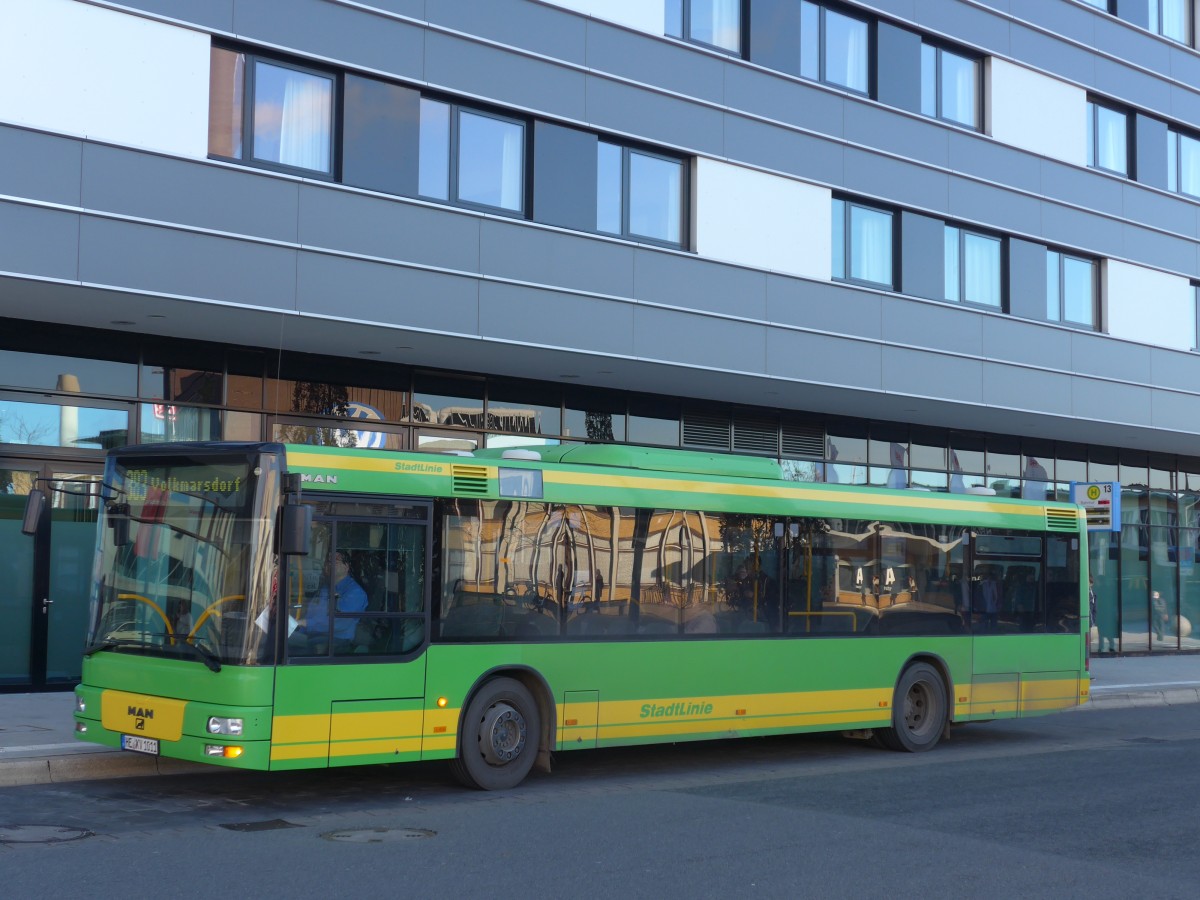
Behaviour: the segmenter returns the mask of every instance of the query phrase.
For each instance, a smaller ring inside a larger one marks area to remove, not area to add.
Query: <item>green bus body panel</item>
[[[894,686],[904,666],[919,657],[945,672],[953,721],[1035,715],[1079,704],[1087,695],[1085,620],[1082,634],[834,637],[762,636],[714,639],[433,644],[411,660],[225,668],[215,674],[200,662],[103,652],[86,659],[78,695],[88,707],[75,718],[89,729],[80,738],[119,747],[121,731],[103,726],[100,713],[105,696],[136,712],[140,696],[177,701],[183,712],[178,740],[160,739],[162,756],[246,768],[280,770],[454,757],[462,711],[481,681],[497,672],[523,679],[544,697],[553,721],[544,724],[556,750],[783,733],[887,727],[892,723]],[[1022,529],[1085,538],[1078,509],[1064,504],[782,481],[775,461],[638,448],[571,445],[539,448],[543,461],[504,459],[490,450],[468,457],[288,445],[288,470],[301,475],[305,493],[369,494],[394,497],[497,499],[499,467],[542,470],[544,502],[689,509],[793,517],[808,516]],[[206,733],[209,715],[245,718],[245,733],[237,739]],[[204,756],[204,745],[236,743],[245,750],[237,760]],[[1086,585],[1086,556],[1081,555],[1081,580]]]

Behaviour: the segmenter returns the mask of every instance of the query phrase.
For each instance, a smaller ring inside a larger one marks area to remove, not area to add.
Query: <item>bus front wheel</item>
[[[896,686],[893,700],[892,727],[876,730],[877,739],[886,748],[899,751],[918,752],[932,749],[941,739],[947,720],[947,696],[945,684],[937,670],[927,663],[915,663],[904,670]]]
[[[462,719],[459,756],[451,762],[451,769],[456,778],[466,786],[486,790],[505,790],[516,786],[527,776],[536,758],[541,731],[538,707],[530,691],[519,681],[509,678],[496,678],[483,685],[470,702]]]

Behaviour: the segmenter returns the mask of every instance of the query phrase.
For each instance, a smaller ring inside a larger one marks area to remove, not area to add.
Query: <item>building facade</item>
[[[1094,651],[1133,653],[1200,649],[1200,574],[1194,570],[1200,531],[1200,55],[1192,0],[261,0],[0,0],[0,546],[0,690],[57,687],[77,679],[100,464],[106,447],[159,440],[269,439],[432,451],[535,442],[608,441],[776,456],[796,479],[1065,499],[1070,482],[1120,482],[1121,523],[1089,542],[1098,606]],[[40,479],[52,489],[52,514],[35,539],[20,534],[22,496]]]

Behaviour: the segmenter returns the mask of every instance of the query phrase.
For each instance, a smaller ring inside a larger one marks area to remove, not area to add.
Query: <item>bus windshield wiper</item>
[[[86,647],[83,653],[83,657],[89,657],[97,652],[113,649],[122,646],[130,646],[145,647],[141,641],[114,639],[105,639],[92,644]]]
[[[194,655],[202,661],[214,672],[219,672],[222,667],[219,656],[208,648],[196,642],[180,637],[173,636],[172,645],[185,647]]]

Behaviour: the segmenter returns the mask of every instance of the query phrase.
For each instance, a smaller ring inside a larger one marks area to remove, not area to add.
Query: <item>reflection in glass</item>
[[[51,404],[37,404],[5,400],[0,400],[0,443],[65,447],[79,449],[107,449],[128,444],[128,414],[125,410]]]
[[[420,102],[420,122],[418,175],[420,195],[436,199],[449,200],[450,121],[449,116],[450,108],[447,104],[422,98]]]
[[[220,411],[216,409],[188,407],[174,404],[141,404],[140,429],[140,442],[147,443],[170,441],[204,441],[221,439]]]
[[[621,442],[625,440],[625,399],[623,394],[577,388],[566,390],[563,430],[565,436],[593,441],[616,441]]]
[[[420,374],[415,377],[414,389],[413,420],[419,423],[438,424],[449,424],[470,428],[483,429],[485,425],[483,406],[483,382]]]
[[[258,61],[255,65],[253,144],[255,159],[327,173],[331,171],[333,82],[330,78]]]
[[[490,430],[510,432],[525,435],[559,434],[561,426],[561,409],[558,389],[531,383],[514,383],[495,381],[489,389],[488,396],[486,428]]]
[[[524,141],[524,128],[521,124],[460,110],[458,124],[458,200],[517,211],[522,208]]]
[[[210,77],[209,154],[241,160],[243,152],[243,117],[245,65],[245,54],[213,47],[210,54]]]
[[[3,559],[4,591],[14,601],[0,603],[0,684],[27,684],[30,679],[30,630],[32,626],[32,605],[29,601],[33,595],[34,541],[20,533],[26,497],[35,484],[39,472],[0,468],[0,546],[6,547]],[[90,573],[90,565],[84,569]]]
[[[631,151],[629,155],[629,230],[631,234],[677,244],[681,242],[682,178],[682,165],[678,162]]]
[[[137,365],[131,363],[11,350],[0,350],[0,384],[13,387],[23,387],[77,393],[83,391],[92,394],[119,396],[133,396],[137,389]]]

